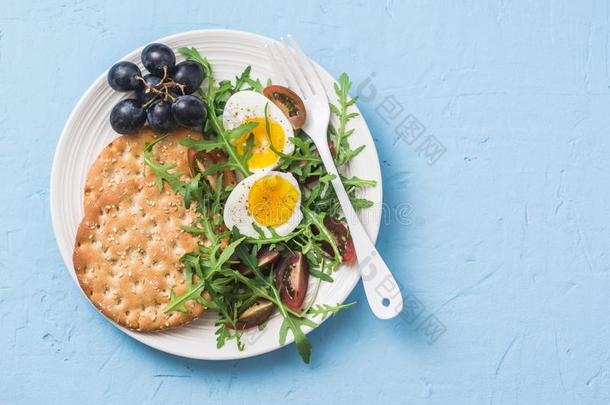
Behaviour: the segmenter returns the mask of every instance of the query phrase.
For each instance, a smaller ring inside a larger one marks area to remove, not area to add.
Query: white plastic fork
[[[366,233],[353,207],[341,181],[330,151],[327,138],[327,133],[330,116],[329,101],[321,80],[315,67],[311,61],[302,51],[297,43],[291,35],[287,35],[287,42],[273,42],[268,44],[267,48],[276,73],[284,78],[286,84],[302,98],[306,109],[306,121],[303,129],[311,138],[315,144],[328,173],[335,175],[332,183],[346,219],[353,239],[361,275],[369,305],[375,315],[381,319],[390,319],[401,313],[403,306],[403,302],[399,287],[387,266]]]

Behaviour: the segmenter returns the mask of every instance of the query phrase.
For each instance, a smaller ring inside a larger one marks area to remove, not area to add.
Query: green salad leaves
[[[202,239],[198,249],[182,256],[188,290],[177,297],[173,292],[164,312],[186,311],[185,303],[192,299],[219,313],[215,323],[217,346],[221,347],[233,339],[240,350],[245,347],[239,316],[259,300],[271,302],[283,320],[279,332],[279,343],[284,345],[290,332],[294,338],[298,352],[306,363],[310,361],[311,345],[306,336],[307,331],[317,327],[319,322],[354,304],[315,304],[315,296],[322,282],[333,282],[332,274],[341,265],[342,253],[332,229],[327,226],[327,217],[341,218],[340,206],[331,184],[332,177],[326,172],[312,141],[304,132],[297,130],[292,141],[296,146],[292,155],[280,155],[279,170],[293,173],[304,191],[301,208],[305,217],[294,231],[284,237],[276,234],[254,238],[242,236],[236,229],[228,230],[223,225],[223,206],[233,186],[223,180],[224,170],[229,169],[244,177],[251,174],[247,164],[252,146],[251,137],[242,155],[238,153],[233,141],[252,131],[256,123],[245,124],[229,131],[224,129],[221,118],[226,100],[236,92],[246,89],[262,92],[263,86],[259,80],[251,77],[251,67],[247,68],[232,81],[215,81],[210,63],[193,48],[180,48],[179,53],[203,66],[207,79],[207,86],[198,93],[208,108],[208,119],[203,129],[205,139],[190,139],[182,141],[183,145],[196,151],[221,150],[228,159],[210,166],[186,182],[182,173],[175,171],[176,164],[169,163],[161,164],[154,160],[154,146],[162,137],[146,145],[144,156],[145,166],[154,173],[159,190],[165,184],[182,196],[187,207],[193,204],[199,215],[198,221],[182,229]],[[286,252],[300,251],[307,261],[310,275],[316,281],[312,299],[300,310],[293,310],[283,302],[274,277],[274,269],[262,269],[258,259],[263,251],[271,250]],[[363,146],[352,149],[348,141],[353,132],[347,124],[358,114],[350,111],[356,100],[348,95],[351,84],[347,75],[342,73],[335,87],[338,102],[330,107],[338,126],[329,126],[328,137],[337,167],[344,166],[363,150]],[[372,203],[357,196],[358,190],[376,185],[374,181],[351,177],[341,177],[356,209],[369,207]],[[205,179],[209,175],[217,175],[217,180],[214,187]]]

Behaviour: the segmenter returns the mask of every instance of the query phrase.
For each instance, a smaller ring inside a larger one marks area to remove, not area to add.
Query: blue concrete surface
[[[5,1],[0,12],[0,207],[0,404],[238,403],[537,404],[606,404],[610,402],[610,262],[608,252],[610,212],[608,178],[610,174],[609,5],[608,1],[323,1],[299,2],[298,7],[275,1],[186,2],[59,0],[43,1]],[[217,362],[192,361],[157,352],[130,339],[95,313],[74,285],[56,249],[49,216],[49,176],[54,148],[67,116],[88,85],[119,56],[158,37],[185,30],[217,27],[240,29],[277,37],[291,31],[311,54],[334,75],[346,70],[359,85],[363,99],[360,105],[374,135],[382,163],[386,201],[392,214],[381,230],[378,245],[408,297],[407,312],[394,321],[380,322],[368,312],[360,285],[351,296],[361,303],[310,334],[314,348],[312,364],[303,365],[292,347],[245,361]],[[424,125],[426,131],[415,140],[414,125],[400,137],[396,131],[410,113],[407,123]],[[429,155],[432,140],[446,152]]]

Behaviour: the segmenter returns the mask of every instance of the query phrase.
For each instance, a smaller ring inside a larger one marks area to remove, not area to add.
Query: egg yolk
[[[242,136],[235,141],[235,145],[238,153],[243,156],[245,153],[247,142],[250,136],[253,136],[253,145],[252,154],[247,163],[250,169],[259,169],[271,166],[276,163],[279,157],[272,149],[271,144],[276,151],[282,151],[286,141],[284,132],[278,123],[269,119],[269,135],[267,132],[265,117],[248,118],[242,123],[245,124],[254,122],[258,124],[251,132]]]
[[[296,205],[300,194],[299,190],[289,181],[281,176],[273,175],[268,175],[254,182],[249,192],[248,199],[248,211],[254,220],[261,225],[268,227],[274,227],[286,223],[290,218],[295,210]]]

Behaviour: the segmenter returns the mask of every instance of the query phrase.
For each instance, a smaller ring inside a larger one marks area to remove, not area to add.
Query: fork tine
[[[306,92],[305,96],[313,95],[314,93],[313,89],[308,80],[307,75],[303,69],[303,64],[302,57],[296,49],[292,49],[286,41],[285,42],[282,37],[285,53],[290,56],[289,60],[290,59],[294,73],[297,78],[302,89]]]
[[[309,58],[305,55],[298,43],[291,34],[287,34],[287,40],[294,50],[296,55],[300,62],[299,65],[302,67],[304,75],[308,78],[308,84],[311,86],[313,94],[318,94],[325,95],[325,91],[320,78],[313,64]]]
[[[299,70],[297,60],[291,48],[284,42],[284,38],[280,38],[281,42],[278,44],[278,48],[281,49],[283,55],[286,62],[287,68],[290,72],[299,86],[301,90],[301,94],[306,98],[311,95],[311,91],[308,84],[307,85],[307,80],[301,71]]]
[[[272,63],[273,70],[275,74],[276,74],[283,84],[289,86],[288,80],[286,77],[284,70],[278,61],[272,49],[272,44],[265,44],[265,48]],[[273,83],[276,84],[278,83]]]
[[[291,88],[296,92],[303,96],[304,94],[294,74],[290,67],[288,67],[290,58],[284,54],[283,46],[278,43],[273,43],[270,47],[271,52],[273,53],[279,70],[283,71],[285,76],[287,85]]]

